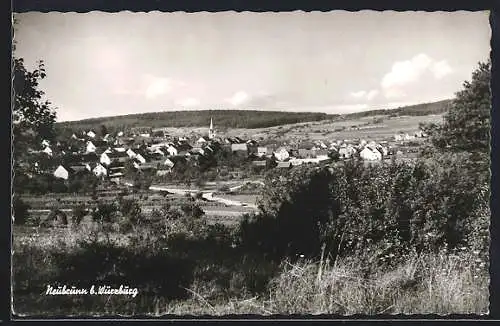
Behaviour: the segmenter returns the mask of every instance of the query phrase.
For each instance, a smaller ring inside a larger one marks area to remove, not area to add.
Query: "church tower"
[[[212,118],[211,117],[209,131],[209,136],[208,134],[209,139],[213,139],[215,136],[215,131],[214,131]]]

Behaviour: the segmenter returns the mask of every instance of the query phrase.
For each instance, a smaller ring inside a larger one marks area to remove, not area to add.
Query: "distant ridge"
[[[392,109],[381,109],[365,111],[353,113],[343,114],[342,117],[347,118],[356,118],[369,116],[382,115],[392,115],[397,116],[401,115],[418,116],[423,116],[433,114],[441,114],[447,111],[453,100],[448,99],[435,102],[425,103],[401,107],[396,108]]]
[[[171,111],[133,114],[117,116],[93,118],[76,121],[57,122],[58,127],[65,129],[79,130],[86,129],[96,129],[104,124],[109,130],[148,126],[152,128],[171,127],[208,127],[212,117],[216,128],[247,128],[251,129],[271,127],[288,124],[326,120],[348,119],[379,115],[390,115],[394,116],[403,115],[420,116],[432,114],[442,114],[448,110],[452,100],[445,100],[436,102],[419,104],[392,109],[379,109],[346,114],[332,114],[308,112],[265,111],[253,110],[208,110],[186,111]]]

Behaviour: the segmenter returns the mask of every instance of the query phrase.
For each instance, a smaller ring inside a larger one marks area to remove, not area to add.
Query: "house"
[[[166,166],[170,168],[173,168],[175,164],[174,162],[167,158],[168,159],[165,159],[162,163],[162,165]]]
[[[395,134],[394,136],[394,140],[397,141],[402,141],[404,136],[400,134]]]
[[[100,164],[96,164],[96,165],[92,170],[93,174],[98,177],[106,176],[107,174],[107,170],[104,166]]]
[[[44,141],[43,139],[41,143],[42,145],[42,146],[46,147],[50,146],[50,142],[44,139]]]
[[[156,170],[158,168],[158,164],[154,162],[150,162],[146,163],[143,163],[139,165],[138,169],[142,171],[145,170]]]
[[[129,148],[126,152],[126,153],[129,157],[130,158],[135,158],[137,155],[133,150]]]
[[[113,162],[123,162],[121,163],[128,161],[129,158],[127,154],[122,152],[117,152],[107,153],[105,152],[101,154],[99,162],[107,166],[108,166]]]
[[[201,145],[206,143],[208,141],[203,137],[201,137],[195,142],[199,145]]]
[[[107,134],[103,137],[103,141],[106,141],[106,143],[109,139],[110,135],[108,134]]]
[[[170,173],[171,173],[171,169],[169,168],[161,168],[156,171],[156,176],[164,176]]]
[[[347,146],[340,147],[338,152],[341,159],[342,158],[347,159],[352,157],[357,152],[355,148],[351,145],[347,145]]]
[[[314,154],[312,150],[308,149],[301,148],[299,149],[298,150],[298,156],[301,158],[305,158],[312,157]]]
[[[373,161],[382,159],[382,155],[377,149],[370,146],[366,146],[360,153],[360,157],[364,160]]]
[[[86,153],[88,153],[95,152],[97,148],[93,143],[94,142],[88,141],[86,147]]]
[[[118,152],[126,152],[126,149],[122,147],[116,147],[112,149],[115,151]]]
[[[102,153],[100,157],[100,163],[107,165],[110,165],[111,163],[111,159],[108,154],[109,153]]]
[[[61,165],[59,165],[53,173],[54,177],[61,179],[67,180],[69,177],[70,173],[70,169],[68,169]]]
[[[278,162],[276,168],[290,168],[292,167],[292,163],[289,161],[285,162]]]
[[[275,158],[279,161],[283,161],[289,158],[290,156],[288,151],[283,147],[277,149],[274,153]]]
[[[195,147],[191,149],[191,153],[193,154],[204,155],[205,153],[204,149],[200,147]]]
[[[139,154],[138,154],[133,158],[135,159],[141,163],[142,164],[146,163],[146,159],[143,155]]]
[[[268,153],[267,147],[258,147],[257,150],[257,156],[260,157],[266,156]]]
[[[121,131],[117,133],[117,136],[120,137],[124,136],[124,135],[123,131]]]
[[[169,156],[174,156],[178,155],[178,149],[171,145],[169,146],[168,146],[166,150]]]
[[[123,163],[127,162],[129,159],[129,157],[126,152],[114,152],[107,154],[109,158],[110,158],[112,162],[116,162]]]
[[[85,164],[81,164],[75,164],[70,166],[70,168],[74,171],[78,173],[78,172],[82,172],[89,171],[89,169],[87,169],[87,165]]]
[[[52,156],[53,154],[53,153],[51,148],[47,146],[42,152],[46,153],[48,156]]]
[[[96,134],[91,130],[87,132],[86,135],[91,138],[95,138]]]
[[[235,152],[238,151],[243,151],[248,152],[248,147],[246,143],[232,143],[231,146],[231,151]]]
[[[322,149],[318,149],[314,151],[314,155],[312,156],[319,157],[323,157],[328,156],[328,151],[324,149],[320,148]]]
[[[76,140],[77,139],[79,138],[73,133],[71,137],[71,138]]]

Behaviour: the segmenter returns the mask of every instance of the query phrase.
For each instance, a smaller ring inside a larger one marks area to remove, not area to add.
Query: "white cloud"
[[[152,99],[169,92],[172,88],[172,84],[170,79],[168,78],[163,78],[153,77],[150,82],[149,82],[147,87],[145,93],[146,98],[151,99]]]
[[[453,70],[445,60],[437,62],[432,58],[425,54],[421,53],[408,60],[396,62],[392,66],[391,71],[386,74],[382,79],[381,84],[384,94],[388,98],[400,98],[406,96],[408,93],[404,90],[410,85],[420,81],[422,77],[430,72],[436,79],[440,79],[453,72]],[[427,84],[430,80],[425,80]]]
[[[247,101],[249,99],[249,95],[246,92],[242,91],[238,91],[230,98],[229,98],[225,100],[235,106],[240,105]]]
[[[365,96],[366,95],[366,91],[365,91],[361,90],[363,91],[352,92],[349,94],[353,97],[357,98],[361,98]]]
[[[362,91],[352,92],[350,94],[351,96],[358,99],[364,99],[371,100],[375,98],[379,93],[379,91],[375,89],[368,91],[360,90]]]
[[[369,100],[371,100],[376,97],[379,93],[379,91],[377,90],[372,90],[367,93],[366,98]]]
[[[200,105],[200,101],[198,99],[194,98],[187,98],[183,99],[176,101],[176,104],[185,107],[192,107]]]
[[[446,60],[441,60],[443,61],[436,62],[431,68],[432,71],[435,77],[435,78],[440,79],[452,73],[454,71],[453,70],[449,65]]]

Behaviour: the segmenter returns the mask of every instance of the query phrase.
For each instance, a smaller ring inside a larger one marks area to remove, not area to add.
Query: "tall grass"
[[[79,229],[64,228],[16,238],[14,249],[14,306],[16,313],[75,315],[164,315],[168,314],[209,315],[242,314],[332,314],[341,315],[364,314],[484,314],[488,312],[489,297],[488,290],[489,282],[488,265],[484,258],[468,249],[454,252],[422,253],[411,253],[391,265],[366,258],[371,254],[333,259],[323,256],[317,261],[307,259],[289,260],[273,263],[258,257],[241,256],[237,251],[231,258],[228,253],[216,252],[210,257],[209,251],[224,250],[203,241],[199,244],[184,242],[178,239],[171,243],[179,247],[171,254],[162,254],[161,246],[153,247],[146,243],[143,249],[134,246],[128,249],[129,245],[117,232],[111,232],[113,236],[91,235],[95,230],[83,227]],[[131,287],[139,283],[139,295],[135,298],[118,296],[78,297],[53,297],[41,295],[45,286],[56,280],[73,279],[79,275],[67,270],[70,264],[80,271],[88,267],[85,277],[95,272],[102,276],[111,275],[112,269],[98,267],[106,260],[98,257],[108,257]],[[174,275],[176,264],[186,262],[175,257],[182,252],[189,257],[200,256],[192,260],[193,266],[184,270],[192,275],[186,278]],[[163,284],[163,280],[178,277],[178,282]],[[155,291],[162,286],[167,286],[167,292]],[[157,270],[151,276],[147,270],[153,267]],[[179,291],[179,296],[170,296],[172,290]],[[148,239],[145,232],[140,239]],[[87,245],[96,240],[92,246]]]

